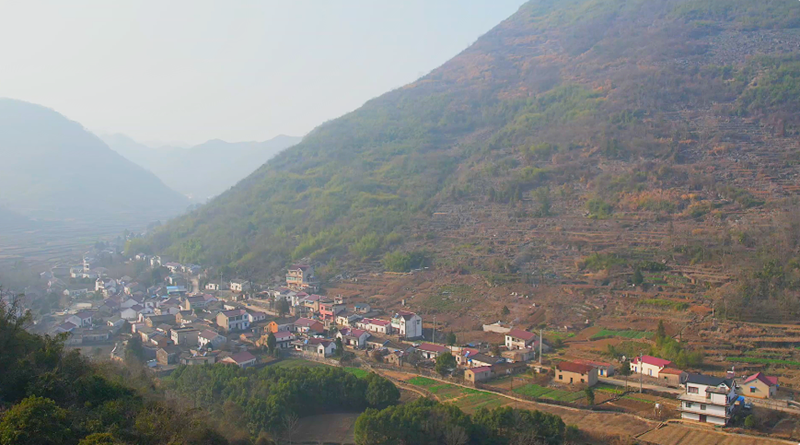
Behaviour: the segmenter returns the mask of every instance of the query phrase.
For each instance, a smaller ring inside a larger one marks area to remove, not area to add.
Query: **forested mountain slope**
[[[172,222],[138,248],[166,252],[187,261],[205,262],[265,275],[293,259],[309,256],[314,260],[379,258],[386,250],[427,250],[441,266],[500,273],[519,271],[564,282],[585,279],[586,270],[610,270],[631,275],[634,265],[666,261],[706,268],[694,274],[717,286],[734,279],[745,286],[751,280],[754,301],[780,300],[794,314],[799,304],[782,291],[798,272],[785,262],[798,256],[796,232],[785,212],[794,206],[798,189],[798,105],[800,101],[800,3],[784,0],[533,0],[453,59],[416,82],[375,99],[354,112],[320,126],[296,146],[280,154],[225,194],[185,218]],[[778,260],[781,275],[744,276],[747,267]],[[596,253],[588,266],[584,257]]]
[[[170,147],[149,147],[139,143],[122,134],[101,136],[103,140],[114,150],[129,160],[152,172],[162,180],[165,184],[196,202],[203,203],[233,186],[281,151],[300,142],[301,138],[282,135],[263,142],[237,142],[233,143],[220,140],[211,140],[190,148]]]
[[[188,201],[164,185],[158,178],[109,149],[100,139],[88,132],[79,124],[68,119],[54,111],[41,106],[9,99],[0,99],[0,206],[23,216],[57,220],[112,221],[124,223],[162,219],[178,214],[186,209]]]

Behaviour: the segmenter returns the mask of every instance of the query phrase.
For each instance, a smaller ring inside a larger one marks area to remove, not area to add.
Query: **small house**
[[[778,385],[778,377],[767,376],[761,372],[759,372],[746,378],[743,383],[741,392],[744,396],[753,398],[766,399],[774,397],[777,393]]]
[[[235,364],[241,368],[245,368],[250,367],[255,365],[257,361],[257,357],[247,351],[243,351],[232,355],[228,357],[219,360],[219,363],[230,364]]]
[[[598,383],[598,374],[597,369],[591,366],[572,362],[562,361],[556,365],[555,381],[559,383],[570,384],[579,384],[591,387]]]
[[[428,343],[422,343],[416,348],[425,359],[436,359],[440,355],[451,351],[445,346],[436,344]]]
[[[464,371],[464,376],[465,380],[471,383],[475,384],[475,383],[491,379],[492,375],[492,370],[491,366],[483,366],[479,367],[469,368]]]

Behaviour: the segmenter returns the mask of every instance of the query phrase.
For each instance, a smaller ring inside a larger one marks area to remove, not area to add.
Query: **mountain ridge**
[[[102,135],[110,147],[131,161],[152,172],[168,185],[196,202],[201,202],[222,192],[234,185],[257,166],[262,164],[284,149],[299,142],[302,138],[280,135],[266,141],[255,141],[229,142],[217,138],[187,148],[177,147],[151,147],[138,142],[123,134]]]
[[[416,82],[371,100],[357,110],[318,127],[295,147],[282,153],[208,205],[158,231],[141,246],[190,261],[202,261],[247,274],[267,275],[303,257],[319,263],[376,260],[388,251],[426,252],[442,267],[485,273],[522,272],[556,277],[564,283],[587,280],[582,264],[588,254],[609,255],[632,267],[642,261],[666,261],[659,248],[679,249],[670,260],[703,265],[709,274],[724,266],[728,282],[758,263],[746,244],[728,244],[743,231],[735,222],[745,217],[759,228],[771,208],[783,215],[797,189],[798,118],[792,111],[800,102],[799,5],[783,0],[760,2],[705,0],[622,1],[618,0],[530,1],[458,55]],[[612,240],[631,230],[644,233],[638,246],[616,246]],[[551,259],[548,249],[555,242],[570,247]],[[777,233],[753,230],[751,235],[766,242]],[[740,251],[741,265],[717,252]]]
[[[181,212],[188,205],[187,201],[169,189],[156,177],[108,148],[99,138],[85,130],[81,125],[46,107],[11,99],[0,99],[0,158],[5,172],[0,179],[0,202],[7,210],[26,217],[49,219],[76,219],[107,218],[111,220],[134,222],[143,219],[163,219]]]

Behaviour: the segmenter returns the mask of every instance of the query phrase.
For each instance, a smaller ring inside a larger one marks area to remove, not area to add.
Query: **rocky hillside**
[[[511,282],[622,286],[644,279],[669,290],[704,292],[715,288],[731,316],[746,316],[744,307],[781,304],[785,314],[800,314],[800,302],[789,289],[798,281],[799,230],[792,214],[800,188],[797,108],[800,100],[800,3],[786,0],[533,0],[452,60],[416,82],[372,100],[354,112],[323,125],[211,203],[164,228],[138,248],[164,252],[186,260],[220,265],[263,276],[300,257],[331,265],[320,270],[331,274],[346,261],[399,271],[432,260],[439,268],[483,276],[493,285]],[[680,284],[652,277],[669,270]]]

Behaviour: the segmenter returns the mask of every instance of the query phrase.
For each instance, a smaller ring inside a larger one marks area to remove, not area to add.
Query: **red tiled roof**
[[[344,335],[355,337],[359,337],[367,333],[367,331],[359,329],[352,329],[346,334]]]
[[[319,345],[320,344],[326,346],[326,347],[332,343],[333,343],[333,341],[329,339],[314,338],[310,338],[309,340],[308,338],[308,344],[315,344]]]
[[[243,309],[233,309],[235,310],[231,310],[222,312],[224,316],[229,317],[233,317],[241,315],[245,315],[247,312]]]
[[[256,359],[256,357],[247,351],[243,351],[236,354],[231,355],[229,358],[239,364],[240,364]]]
[[[536,336],[535,334],[523,330],[517,329],[511,329],[506,335],[510,336],[514,338],[518,338],[527,341],[535,340]]]
[[[643,363],[663,368],[672,364],[672,362],[668,360],[655,357],[647,355],[641,357]],[[638,364],[640,359],[637,357],[631,362]]]
[[[675,368],[664,368],[658,372],[660,374],[682,375],[683,371]]]
[[[207,329],[200,332],[200,336],[209,340],[213,339],[221,335],[213,330]]]
[[[433,344],[429,343],[422,343],[417,349],[424,351],[431,352],[441,353],[445,352],[449,352],[448,348],[442,345]]]
[[[315,325],[316,324],[321,324],[317,321],[312,319],[304,318],[299,318],[293,323],[297,326],[304,327],[310,327]]]
[[[560,370],[569,372],[573,372],[581,374],[587,374],[591,372],[594,368],[588,365],[581,364],[570,362],[563,361],[559,363],[556,366],[558,370]]]
[[[470,356],[472,356],[479,353],[479,350],[474,348],[462,348],[460,352],[460,355],[464,356],[467,355],[468,352]]]
[[[387,326],[391,324],[389,321],[377,319],[364,319],[360,322],[367,324],[371,324],[379,326]]]
[[[279,331],[273,334],[278,341],[283,340],[290,339],[294,337],[292,333],[288,331]]]
[[[765,384],[769,386],[774,386],[778,384],[778,378],[771,376],[767,376],[761,372],[759,372],[747,378],[744,382],[747,383],[751,382],[757,379],[761,381]]]

